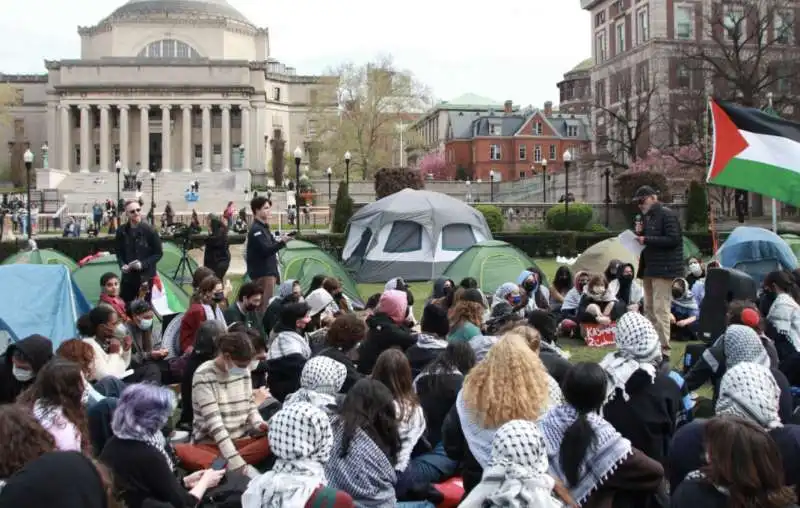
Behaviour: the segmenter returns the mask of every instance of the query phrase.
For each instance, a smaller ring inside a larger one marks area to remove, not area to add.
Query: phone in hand
[[[225,469],[227,466],[227,460],[223,457],[218,457],[212,462],[211,467],[211,469],[217,471]]]
[[[292,231],[288,233],[286,233],[286,236],[291,237],[293,237],[297,235],[297,231]]]

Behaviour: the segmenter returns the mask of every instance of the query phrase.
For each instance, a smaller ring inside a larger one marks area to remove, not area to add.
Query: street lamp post
[[[301,148],[298,146],[294,151],[294,157],[296,172],[295,199],[296,212],[297,220],[297,229],[299,233],[301,226],[301,218],[300,216],[301,212],[299,203],[300,183],[300,166],[303,153]]]
[[[465,182],[466,188],[467,186],[467,202],[470,203],[472,202],[471,189],[471,182],[468,178]]]
[[[155,209],[156,205],[155,198],[155,182],[156,178],[155,173],[150,173],[151,189],[151,213],[152,215],[151,220],[151,224],[155,224]]]
[[[328,167],[326,171],[327,178],[328,182],[328,204],[329,208],[331,206],[332,198],[331,188],[332,168]]]
[[[603,174],[605,181],[605,201],[604,199],[605,207],[605,225],[608,229],[610,222],[610,207],[611,203],[610,190],[610,178],[611,172],[610,168],[606,168]]]
[[[565,223],[569,224],[568,220],[569,212],[569,170],[572,160],[572,153],[568,150],[564,152],[563,156],[565,172]]]
[[[28,238],[32,237],[31,205],[31,173],[34,156],[33,152],[28,147],[23,155],[23,159],[26,170],[27,196],[27,230]]]
[[[121,161],[117,160],[115,164],[115,168],[117,177],[117,204],[118,216],[121,209],[120,204],[121,199],[120,182],[120,177],[122,166]]]
[[[345,164],[346,168],[346,183],[349,193],[349,170],[351,159],[351,154],[348,150],[344,155]]]
[[[490,184],[490,202],[493,203],[494,199],[494,186],[495,174],[494,170],[490,170],[489,174]]]
[[[546,203],[546,189],[547,181],[546,183],[547,173],[547,168],[548,162],[546,158],[541,161],[542,167],[542,203]]]
[[[49,151],[49,147],[46,141],[42,146],[41,148],[42,156],[42,168],[44,169],[48,169],[49,167],[49,157],[48,155]]]

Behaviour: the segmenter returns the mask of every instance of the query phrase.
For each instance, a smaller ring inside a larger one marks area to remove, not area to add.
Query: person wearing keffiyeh
[[[307,403],[328,412],[337,402],[337,395],[345,381],[347,374],[347,369],[343,364],[328,357],[320,356],[309,360],[303,368],[300,380],[300,389],[288,396],[284,403],[284,407],[298,403]]]
[[[353,499],[345,493],[326,487],[327,481],[324,465],[328,462],[333,446],[333,435],[328,417],[325,412],[311,404],[304,402],[298,402],[284,406],[270,421],[269,438],[272,452],[277,458],[272,469],[251,481],[242,497],[242,508],[303,508],[307,506],[315,506],[316,501],[328,498],[330,502],[324,505],[336,508],[353,507]]]
[[[503,507],[519,508],[526,507],[549,508],[560,508],[565,505],[553,496],[554,479],[547,474],[549,465],[544,438],[535,423],[523,420],[514,420],[502,426],[496,433],[492,443],[491,459],[479,484],[459,506],[463,508],[480,508]]]
[[[690,289],[688,282],[682,278],[673,279],[672,289],[671,316],[671,336],[676,340],[684,341],[696,339],[698,320],[700,312],[699,307]]]

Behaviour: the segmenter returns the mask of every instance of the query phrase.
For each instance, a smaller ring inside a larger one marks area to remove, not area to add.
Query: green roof
[[[496,101],[496,100],[470,93],[467,93],[448,101],[441,101],[437,106],[443,109],[453,108],[454,109],[459,109],[467,107],[482,108],[502,108],[504,103]]]
[[[576,66],[568,72],[574,72],[588,70],[594,65],[593,59],[591,58],[587,58],[581,62]]]

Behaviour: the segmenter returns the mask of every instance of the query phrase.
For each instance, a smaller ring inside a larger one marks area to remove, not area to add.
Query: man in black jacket
[[[153,227],[142,220],[142,206],[136,201],[130,200],[125,203],[125,212],[128,217],[128,222],[118,228],[116,235],[116,252],[117,260],[122,272],[120,295],[126,304],[130,304],[133,300],[137,299],[143,283],[148,283],[146,298],[149,302],[152,285],[151,281],[155,277],[157,264],[163,254],[161,240],[158,234]]]
[[[252,199],[250,204],[254,219],[253,224],[247,236],[246,258],[247,274],[251,280],[257,283],[263,290],[263,297],[258,311],[264,313],[273,294],[275,285],[280,278],[277,255],[278,251],[283,248],[290,237],[285,234],[276,239],[270,231],[269,226],[270,211],[272,204],[270,200],[263,196],[257,196]]]
[[[651,186],[641,186],[635,193],[634,197],[643,215],[641,230],[636,232],[638,242],[645,247],[641,254],[638,273],[642,279],[645,296],[645,312],[655,327],[661,343],[663,354],[668,357],[670,349],[670,312],[672,297],[672,284],[674,279],[685,276],[682,234],[679,218],[672,210],[663,206],[658,200],[656,191]]]

